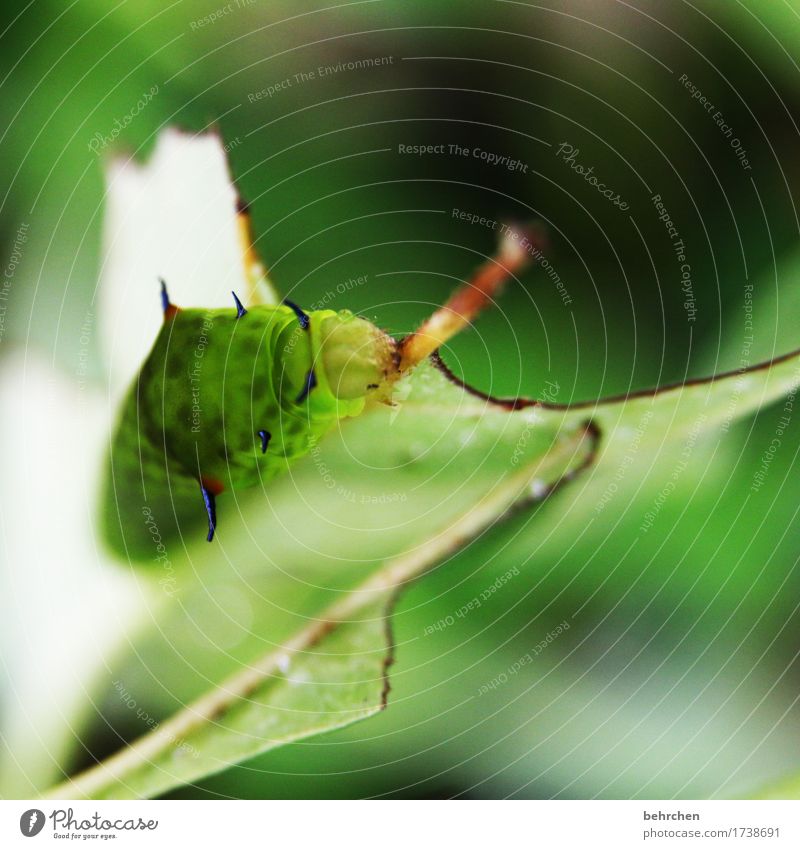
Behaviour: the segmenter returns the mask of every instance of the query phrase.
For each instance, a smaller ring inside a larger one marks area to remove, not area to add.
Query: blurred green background
[[[103,157],[89,149],[155,85],[159,91],[119,136],[118,145],[146,157],[161,127],[220,128],[241,193],[251,204],[257,244],[277,284],[298,303],[314,303],[341,280],[370,276],[338,300],[399,335],[413,328],[494,245],[496,233],[452,216],[455,208],[498,220],[541,220],[548,230],[547,259],[570,295],[566,305],[549,274],[536,268],[503,295],[502,309],[481,317],[481,331],[454,339],[445,359],[475,386],[494,393],[538,395],[551,380],[564,404],[740,367],[746,286],[753,285],[752,362],[800,346],[797,184],[800,177],[800,4],[793,2],[542,2],[375,0],[337,5],[258,0],[159,2],[6,3],[2,13],[1,230],[6,268],[21,224],[29,235],[7,292],[0,357],[21,349],[37,351],[76,381],[81,324],[95,308],[102,228]],[[254,797],[305,796],[644,797],[736,795],[800,769],[798,558],[798,426],[790,421],[775,466],[757,494],[749,486],[782,412],[779,405],[699,446],[648,534],[638,529],[675,466],[676,454],[638,460],[607,507],[595,514],[597,491],[576,497],[566,489],[534,512],[516,517],[403,595],[396,614],[397,659],[389,710],[366,722],[262,756],[174,795]],[[116,749],[115,735],[135,737],[142,725],[101,690],[70,763],[74,767]],[[573,626],[532,664],[487,696],[474,695],[566,618]],[[451,614],[515,564],[522,574],[471,615],[427,636],[425,627]],[[686,246],[695,314],[690,316],[673,247],[651,199],[659,194]],[[456,144],[520,160],[516,171],[463,155],[399,153],[399,145]],[[629,205],[624,211],[613,205],[556,153],[564,143]],[[151,715],[165,717],[184,695],[153,685],[136,693]],[[321,67],[379,57],[383,64],[297,78]],[[93,335],[89,378],[102,388],[105,368]],[[715,105],[712,113],[694,99],[682,76]],[[747,154],[744,168],[716,112]],[[256,95],[286,79],[290,84],[270,95]]]

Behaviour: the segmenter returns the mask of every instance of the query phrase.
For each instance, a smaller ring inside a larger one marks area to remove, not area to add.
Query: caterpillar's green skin
[[[290,462],[302,456],[341,418],[360,414],[368,396],[385,377],[393,357],[393,342],[372,324],[345,311],[320,310],[309,313],[307,330],[289,306],[255,306],[239,317],[236,310],[176,309],[170,305],[156,341],[125,401],[112,444],[104,504],[106,537],[114,549],[131,558],[159,558],[169,541],[194,542],[207,522],[201,483],[216,494],[256,486],[285,471]],[[312,368],[317,386],[305,393],[308,376]],[[259,430],[272,435],[264,453]],[[223,495],[218,504],[237,507]]]

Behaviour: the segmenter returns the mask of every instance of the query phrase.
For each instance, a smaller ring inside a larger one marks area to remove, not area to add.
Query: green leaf
[[[211,547],[170,554],[176,592],[136,647],[135,658],[120,664],[115,696],[117,718],[153,691],[168,691],[161,704],[147,707],[148,715],[160,713],[171,700],[178,709],[173,717],[117,755],[54,790],[52,795],[115,798],[158,795],[277,746],[367,717],[385,705],[392,639],[387,639],[386,615],[396,591],[479,535],[516,505],[545,496],[554,484],[592,465],[591,476],[609,479],[632,444],[655,446],[669,440],[693,444],[705,431],[715,430],[796,388],[800,380],[800,357],[792,355],[748,371],[648,393],[567,408],[488,398],[456,382],[441,364],[426,363],[398,386],[395,407],[378,405],[341,428],[284,478],[242,506],[238,516],[229,508],[220,553]],[[197,687],[204,679],[225,682],[204,692]]]
[[[308,480],[297,488],[301,496],[317,489],[330,500],[330,491],[323,482],[333,471],[350,493],[365,481],[347,470],[354,466],[361,475],[383,457],[375,450],[388,439],[424,455],[412,465],[416,496],[400,500],[407,518],[393,545],[402,553],[381,563],[371,575],[363,566],[337,569],[326,591],[311,594],[311,605],[298,605],[291,595],[299,580],[271,574],[272,584],[265,592],[273,605],[280,598],[308,623],[253,663],[245,666],[132,747],[56,792],[106,797],[152,795],[223,769],[232,763],[299,738],[344,725],[372,714],[384,706],[387,689],[385,670],[389,662],[385,618],[395,593],[427,568],[442,561],[521,500],[542,497],[553,484],[590,462],[596,434],[581,423],[563,430],[539,424],[531,411],[511,412],[468,395],[429,365],[409,380],[410,394],[399,411],[381,406],[351,424],[359,431],[355,443],[341,438],[315,456],[293,477]],[[193,634],[192,620],[178,624],[211,586],[207,582],[189,583],[171,617],[159,616],[160,627],[169,634],[169,661],[185,655],[173,636]],[[368,499],[338,498],[349,518],[374,531],[386,509],[375,489]],[[300,534],[312,519],[296,506],[292,534]],[[398,482],[410,473],[390,467],[377,479]],[[386,549],[385,535],[372,533],[371,557]],[[264,616],[265,631],[287,630],[288,623]],[[274,549],[279,530],[268,522],[263,541]],[[470,484],[459,487],[453,480],[467,469],[472,469]],[[368,449],[355,461],[354,445]],[[412,533],[416,545],[402,545]],[[388,500],[395,513],[397,502]],[[418,530],[427,524],[426,536]]]

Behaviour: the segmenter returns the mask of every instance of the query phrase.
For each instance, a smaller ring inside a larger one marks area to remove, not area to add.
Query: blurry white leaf
[[[113,394],[116,398],[127,387],[152,346],[162,322],[159,277],[165,279],[172,302],[179,306],[233,307],[231,291],[236,291],[247,304],[253,296],[243,245],[240,200],[231,179],[222,142],[216,133],[192,135],[170,128],[160,134],[154,151],[146,165],[129,158],[115,158],[108,163],[103,265],[100,284],[101,328]],[[258,301],[274,302],[274,295],[264,282],[259,286]]]

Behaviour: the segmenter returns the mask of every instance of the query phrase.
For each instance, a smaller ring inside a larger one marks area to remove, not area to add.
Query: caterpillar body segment
[[[207,518],[209,542],[215,534],[217,496],[228,491],[248,488],[284,472],[292,461],[302,456],[342,418],[359,415],[375,385],[383,382],[395,359],[395,343],[371,323],[347,311],[313,310],[303,322],[292,305],[245,307],[238,303],[229,310],[178,309],[166,299],[163,326],[125,401],[113,439],[107,493],[107,533],[115,547],[138,549],[136,538],[152,550],[152,540],[122,524],[114,503],[134,491],[141,496],[142,507],[160,528],[187,527],[185,500],[187,487],[193,488],[198,518]]]

